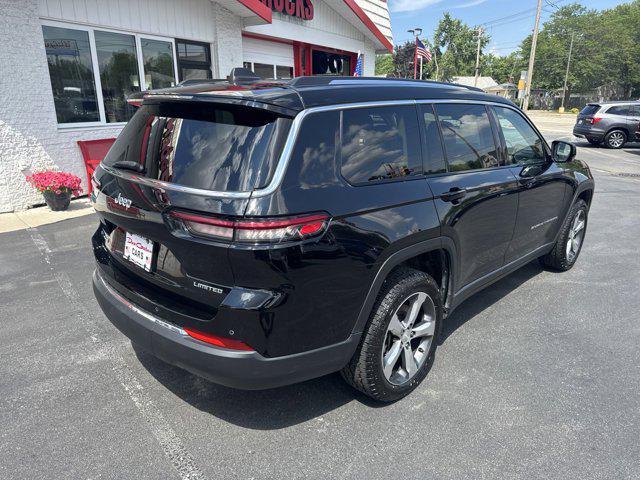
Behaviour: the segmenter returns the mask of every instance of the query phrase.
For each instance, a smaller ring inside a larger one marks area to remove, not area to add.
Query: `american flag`
[[[417,37],[416,39],[416,58],[422,57],[425,58],[427,63],[431,60],[432,56],[429,48],[424,45]]]
[[[363,73],[363,71],[362,54],[359,52],[357,57],[357,61],[354,72],[353,76],[356,77],[362,77]]]

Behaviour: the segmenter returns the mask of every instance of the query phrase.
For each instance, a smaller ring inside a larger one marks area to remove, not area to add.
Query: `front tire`
[[[607,147],[613,149],[618,149],[622,148],[625,144],[627,140],[627,136],[625,132],[621,130],[613,130],[605,136],[604,142]]]
[[[578,200],[572,207],[562,227],[552,251],[546,255],[540,258],[542,265],[558,271],[567,271],[571,269],[577,260],[583,244],[587,226],[588,212],[587,204],[582,200]]]
[[[430,275],[417,270],[403,267],[395,270],[385,281],[376,301],[359,347],[347,366],[341,371],[343,378],[355,388],[374,399],[383,402],[391,402],[406,396],[416,388],[426,376],[433,363],[437,336],[442,321],[443,309],[439,287]]]

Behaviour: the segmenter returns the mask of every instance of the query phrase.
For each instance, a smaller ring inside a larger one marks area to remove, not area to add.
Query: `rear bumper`
[[[116,292],[107,282],[97,269],[93,276],[93,289],[98,303],[109,320],[134,343],[164,361],[219,384],[238,389],[255,390],[271,388],[299,382],[334,372],[341,369],[349,360],[355,351],[360,339],[360,334],[353,334],[343,342],[314,350],[280,357],[267,358],[254,351],[238,351],[212,346],[189,336],[179,327],[160,319],[134,305]]]
[[[604,138],[605,132],[596,130],[590,127],[578,126],[574,126],[573,131],[573,135],[578,137],[585,138],[596,141],[600,141]]]

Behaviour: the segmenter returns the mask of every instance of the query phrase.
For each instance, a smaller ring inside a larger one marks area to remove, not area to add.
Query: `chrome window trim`
[[[366,108],[400,105],[411,105],[449,103],[457,103],[491,105],[506,107],[523,114],[517,107],[506,103],[485,100],[463,99],[410,99],[408,100],[391,100],[329,105],[309,108],[301,111],[294,118],[284,146],[269,184],[262,188],[250,191],[236,192],[215,191],[191,187],[150,178],[140,176],[134,173],[106,166],[101,163],[99,167],[113,175],[135,183],[162,190],[174,191],[211,198],[228,199],[244,199],[264,197],[272,194],[278,189],[282,182],[296,142],[301,125],[306,117],[315,113],[339,110]],[[525,115],[524,117],[539,135],[538,131]]]

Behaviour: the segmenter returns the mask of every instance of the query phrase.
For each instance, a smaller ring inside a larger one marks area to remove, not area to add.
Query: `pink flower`
[[[80,186],[81,182],[80,178],[72,174],[64,172],[46,171],[42,172],[38,172],[26,177],[27,182],[40,192],[53,191],[58,195],[64,191],[70,191],[73,195],[77,195],[81,193],[82,189]]]

